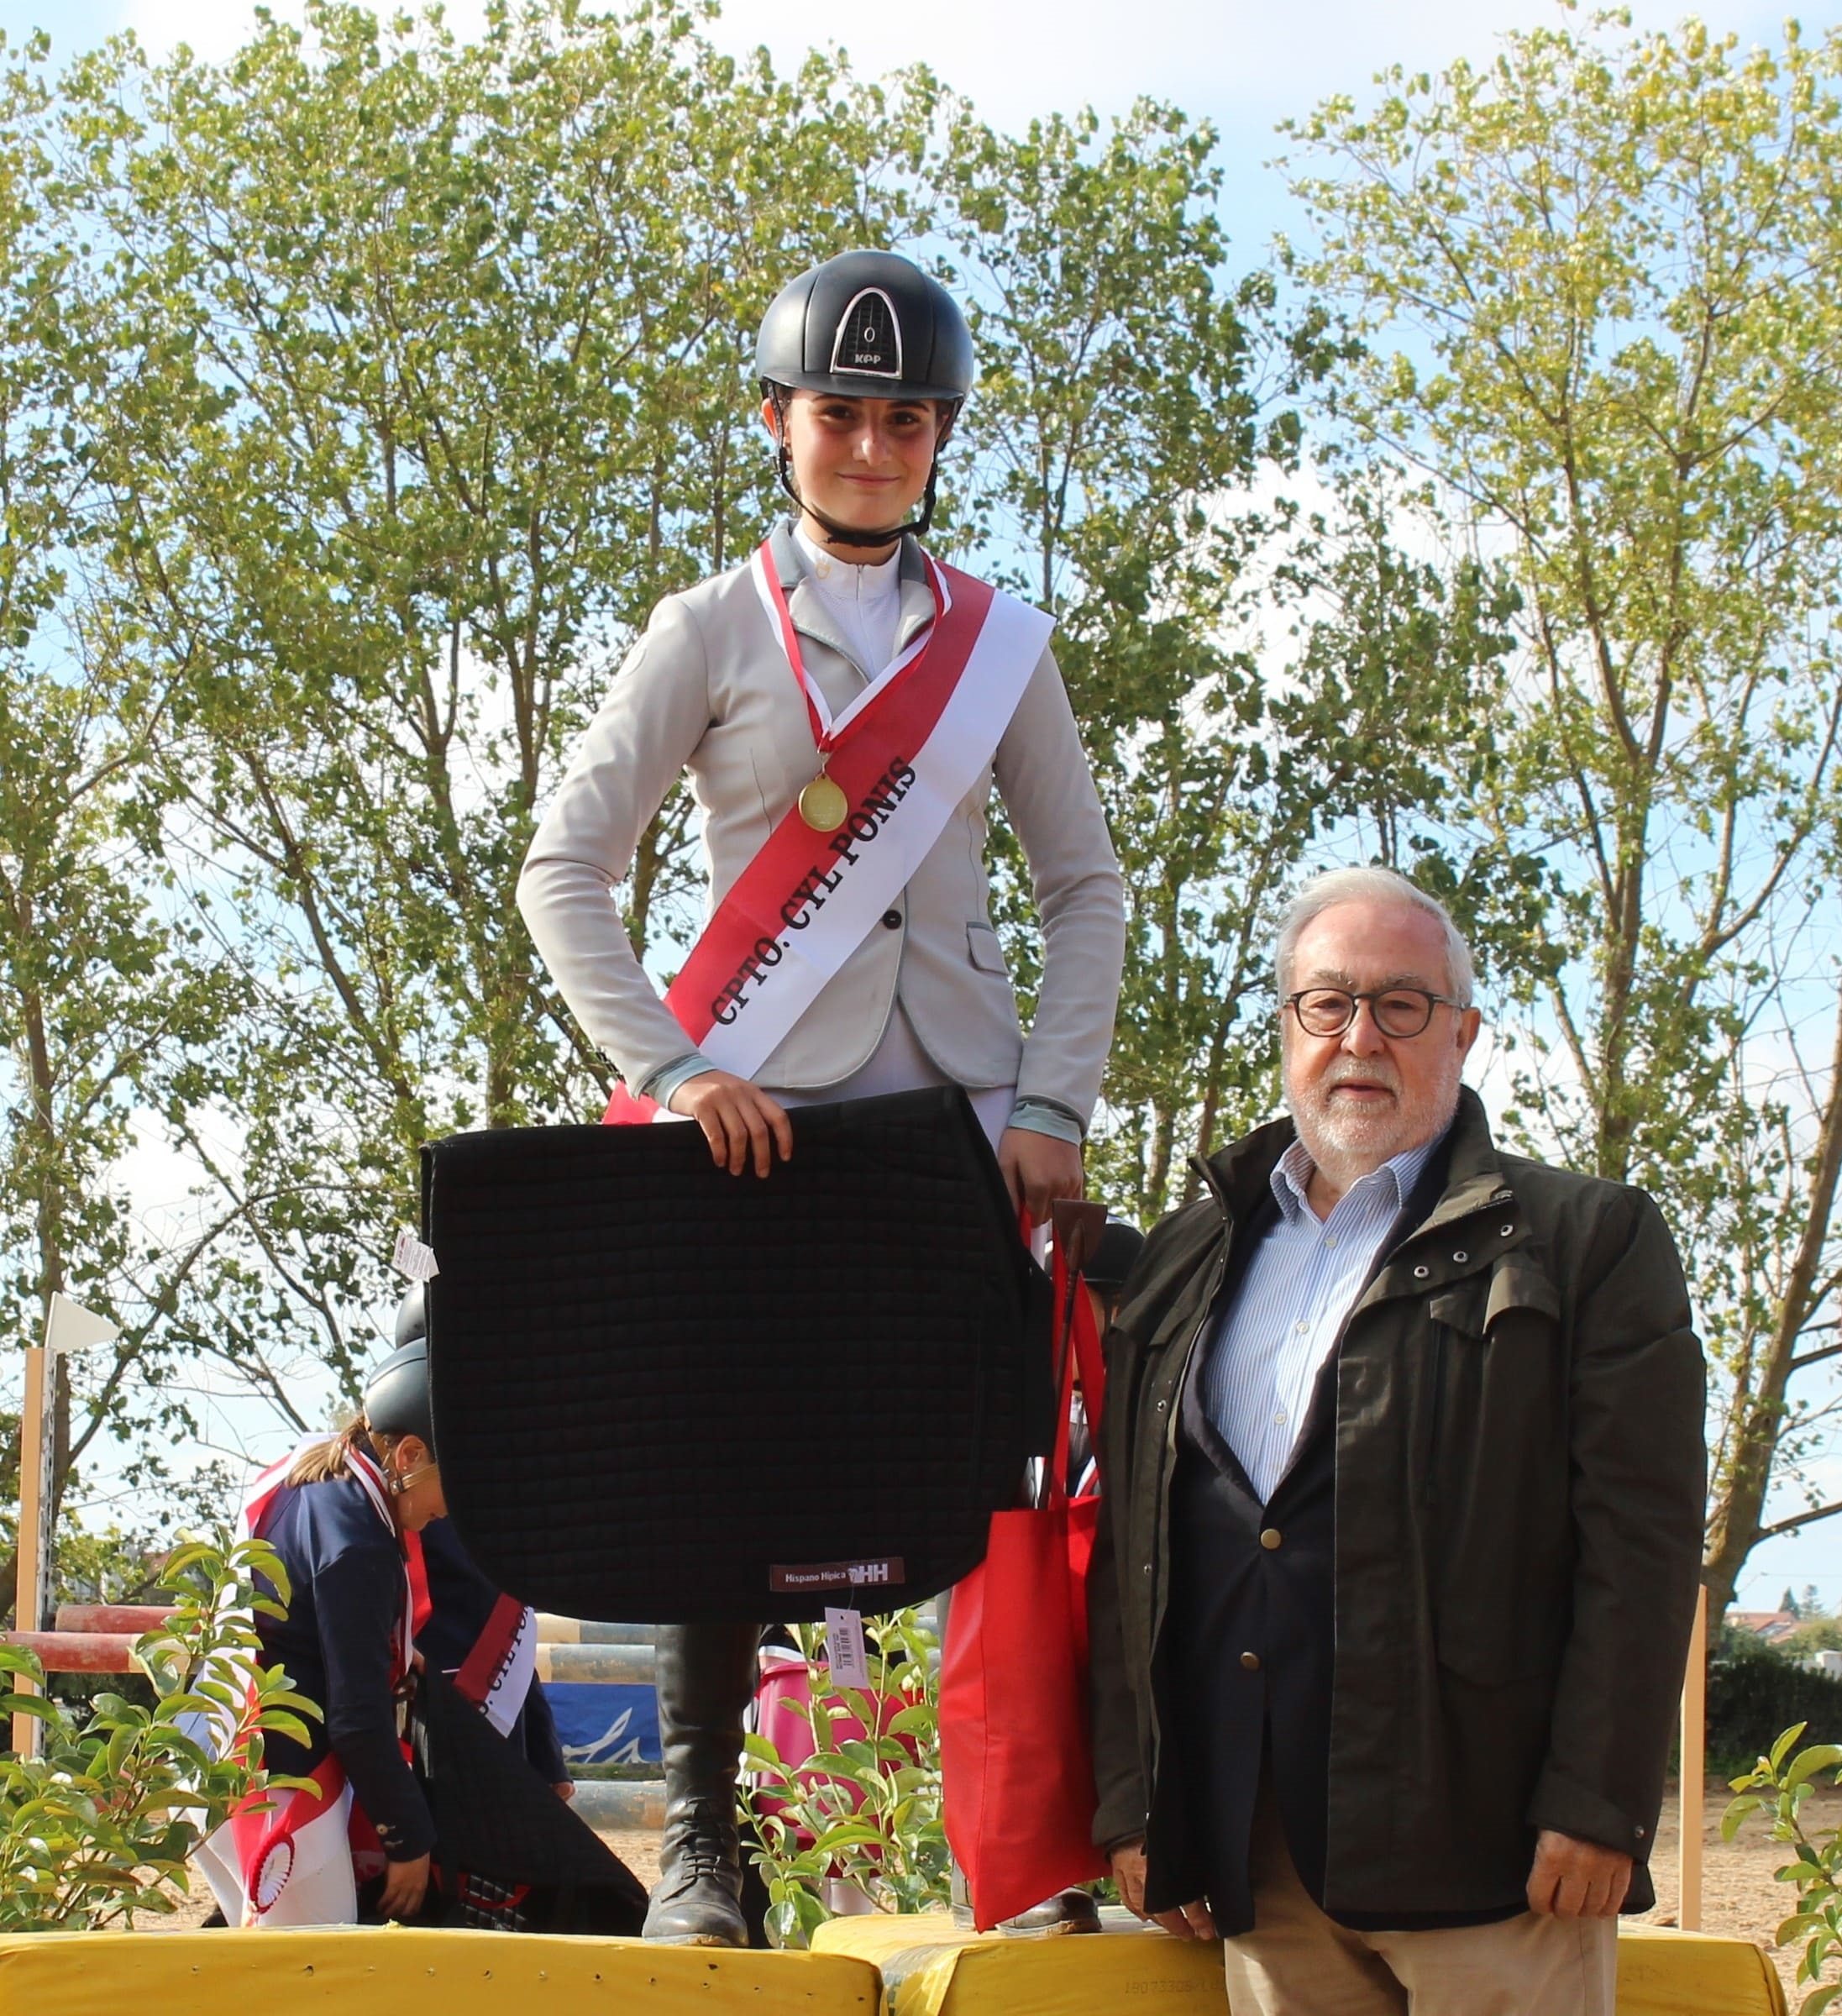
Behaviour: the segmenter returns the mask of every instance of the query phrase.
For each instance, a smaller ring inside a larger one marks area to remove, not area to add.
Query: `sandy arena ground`
[[[1789,1851],[1770,1840],[1766,1823],[1755,1816],[1731,1845],[1719,1841],[1719,1818],[1730,1795],[1724,1780],[1709,1779],[1702,1808],[1704,1850],[1702,1929],[1752,1940],[1770,1950],[1776,1928],[1792,1908],[1794,1892],[1773,1880],[1775,1871],[1790,1859]],[[1675,1924],[1678,1905],[1679,1805],[1672,1787],[1661,1819],[1653,1867],[1659,1903],[1648,1917],[1656,1923]],[[648,1888],[657,1878],[657,1834],[640,1832],[608,1834],[607,1843]],[[1842,1788],[1816,1791],[1806,1809],[1806,1823],[1812,1830],[1842,1824]],[[175,1929],[197,1924],[209,1910],[209,1897],[192,1899],[173,1918],[140,1919],[143,1925]],[[1800,1997],[1793,1984],[1795,1953],[1773,1953],[1794,2016]]]

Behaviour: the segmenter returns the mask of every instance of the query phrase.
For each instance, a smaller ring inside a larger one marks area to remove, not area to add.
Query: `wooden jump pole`
[[[117,1325],[55,1291],[49,1299],[43,1344],[27,1347],[20,1446],[20,1502],[16,1551],[15,1628],[21,1632],[37,1633],[43,1628],[51,1590],[55,1380],[60,1355],[110,1341],[119,1334]],[[12,1719],[11,1746],[22,1757],[40,1754],[42,1730],[36,1717],[15,1714]],[[16,1692],[38,1692],[29,1682],[20,1680]]]
[[[1682,1695],[1680,1751],[1679,1929],[1693,1931],[1701,1929],[1703,1893],[1703,1806],[1705,1784],[1706,1687],[1708,1634],[1708,1592],[1705,1585],[1699,1587]]]
[[[41,1345],[27,1348],[19,1462],[20,1504],[17,1532],[15,1625],[22,1632],[37,1633],[43,1625],[49,1567],[51,1436],[50,1429],[53,1354]],[[36,1718],[18,1714],[11,1718],[11,1745],[21,1757],[39,1756],[42,1733]],[[16,1681],[16,1691],[24,1694],[39,1691],[23,1676]]]

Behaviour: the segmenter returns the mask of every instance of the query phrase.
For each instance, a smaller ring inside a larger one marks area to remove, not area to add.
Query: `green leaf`
[[[1769,1755],[1770,1766],[1774,1774],[1781,1771],[1786,1757],[1803,1734],[1807,1724],[1800,1722],[1782,1732],[1773,1744]]]
[[[257,1719],[255,1725],[265,1734],[281,1734],[304,1746],[311,1745],[313,1736],[305,1720],[297,1714],[279,1709],[269,1710],[265,1709]]]
[[[1812,1746],[1799,1752],[1791,1763],[1784,1776],[1784,1782],[1788,1788],[1802,1785],[1818,1771],[1842,1766],[1842,1745],[1829,1743]]]
[[[1724,1810],[1720,1824],[1721,1840],[1730,1842],[1734,1839],[1744,1820],[1766,1803],[1756,1795],[1732,1799]]]

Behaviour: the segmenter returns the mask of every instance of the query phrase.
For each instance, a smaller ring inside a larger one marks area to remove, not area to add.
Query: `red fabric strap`
[[[455,1686],[464,1697],[478,1707],[487,1699],[494,1682],[506,1663],[522,1625],[525,1606],[514,1598],[501,1593],[468,1656],[455,1674]]]

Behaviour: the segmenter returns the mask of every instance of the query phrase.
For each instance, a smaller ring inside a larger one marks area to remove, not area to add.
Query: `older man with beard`
[[[1320,876],[1292,905],[1277,943],[1283,1082],[1289,1115],[1199,1164],[1205,1194],[1158,1226],[1131,1276],[1108,1341],[1109,1390],[1101,1458],[1107,1520],[1092,1575],[1098,1829],[1128,1903],[1181,1935],[1225,1935],[1230,2000],[1238,2016],[1612,2016],[1617,1914],[1653,1902],[1647,1870],[1698,1577],[1704,1472],[1703,1367],[1676,1249],[1653,1203],[1639,1190],[1500,1152],[1461,1070],[1479,1030],[1469,952],[1440,904],[1393,871],[1362,868]]]

